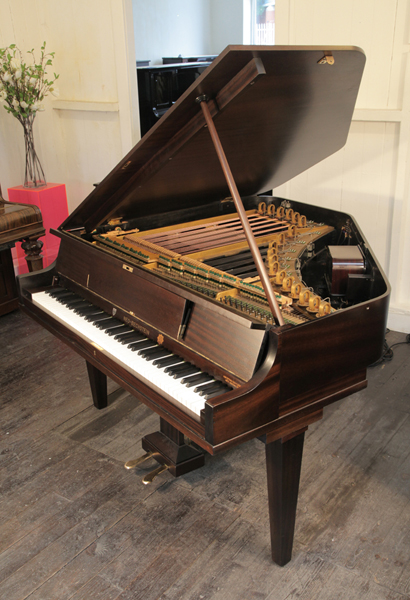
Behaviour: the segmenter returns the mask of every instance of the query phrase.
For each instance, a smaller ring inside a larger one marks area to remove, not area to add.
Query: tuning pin
[[[272,261],[271,263],[270,261],[268,267],[269,275],[271,277],[275,276],[279,269],[279,265],[278,261]]]
[[[285,214],[285,210],[283,206],[279,206],[277,209],[276,214],[277,218],[282,219],[284,218]]]
[[[293,276],[288,276],[284,278],[282,282],[282,290],[285,292],[290,292],[295,279]]]
[[[265,215],[266,213],[266,203],[264,202],[260,202],[258,205],[258,213],[261,215]]]
[[[302,289],[299,295],[299,301],[296,303],[300,306],[305,307],[309,306],[309,302],[311,294],[310,292],[307,288],[303,288],[305,289]]]
[[[302,284],[299,282],[296,281],[292,283],[291,288],[291,298],[295,299],[299,299],[299,296],[302,289]]]
[[[287,237],[293,238],[296,237],[297,232],[296,230],[296,226],[294,225],[290,225],[286,233]]]
[[[142,483],[146,485],[152,483],[153,481],[156,477],[170,468],[169,465],[164,464],[160,464],[157,468],[148,474],[143,477],[142,482]]]
[[[331,313],[331,305],[329,302],[325,301],[321,301],[319,307],[318,315],[316,316],[323,316],[327,315]]]
[[[278,285],[282,285],[283,281],[286,276],[286,272],[285,270],[281,270],[276,273],[275,279],[275,283]]]
[[[274,204],[269,204],[267,208],[267,212],[268,216],[272,217],[272,219],[275,215],[276,208]]]
[[[312,294],[311,293],[309,300],[309,304],[308,309],[307,307],[308,312],[314,313],[318,313],[321,300],[319,296]]]
[[[150,451],[140,457],[136,459],[132,460],[126,462],[124,466],[127,469],[132,469],[134,468],[145,461],[150,458],[154,455],[154,452]]]
[[[273,250],[268,250],[267,254],[267,258],[269,262],[278,262],[278,256],[276,252],[277,251],[273,252]]]

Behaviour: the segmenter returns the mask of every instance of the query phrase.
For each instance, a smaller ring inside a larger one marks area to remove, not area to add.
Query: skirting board
[[[390,330],[405,333],[410,333],[410,310],[401,308],[400,307],[390,306],[388,317],[388,321],[387,325]]]

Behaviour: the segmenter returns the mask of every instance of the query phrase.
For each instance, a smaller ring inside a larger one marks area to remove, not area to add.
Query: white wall
[[[234,44],[243,44],[243,0],[211,0],[211,45],[213,54],[218,54],[224,50],[227,45]]]
[[[0,48],[15,43],[24,53],[31,48],[39,49],[45,39],[48,51],[55,51],[53,70],[61,75],[59,79],[60,96],[58,100],[47,97],[45,102],[46,110],[37,116],[35,122],[35,144],[48,182],[66,184],[70,211],[78,205],[92,189],[94,183],[99,181],[112,169],[139,138],[139,128],[135,68],[128,67],[135,64],[131,0],[71,0],[67,1],[43,0],[0,0]],[[8,187],[22,185],[24,174],[24,147],[22,127],[16,119],[0,107],[0,180],[4,194]]]
[[[162,64],[162,58],[166,56],[219,54],[228,44],[241,44],[243,37],[243,0],[158,0],[152,3],[145,0],[133,0],[134,29],[136,54],[138,60],[151,60],[150,66]]]
[[[391,307],[389,315],[389,327],[406,332],[410,331],[410,190],[410,7],[410,0],[327,0],[276,0],[276,44],[307,45],[356,45],[363,49],[368,59],[348,140],[345,148],[273,192],[278,195],[337,209],[352,214],[357,220],[388,276],[392,286]]]
[[[133,10],[136,59],[141,60],[151,60],[150,65],[162,64],[162,57],[169,56],[203,55],[211,52],[210,33],[211,22],[210,5],[210,0],[158,0],[154,2],[143,0],[133,0]]]

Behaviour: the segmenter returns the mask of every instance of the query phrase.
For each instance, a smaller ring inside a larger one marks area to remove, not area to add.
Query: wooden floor
[[[83,361],[63,344],[18,311],[1,317],[0,380],[0,599],[5,600],[91,600],[200,600],[355,600],[409,600],[410,596],[410,344],[395,347],[393,360],[369,370],[369,388],[325,410],[325,418],[310,428],[306,437],[292,562],[282,569],[271,562],[263,443],[255,440],[216,457],[208,457],[204,468],[175,480],[166,473],[149,486],[141,485],[141,476],[155,465],[127,473],[123,462],[141,455],[140,437],[157,429],[159,418],[124,392],[103,412],[93,408]],[[389,344],[406,339],[403,334],[388,333]]]

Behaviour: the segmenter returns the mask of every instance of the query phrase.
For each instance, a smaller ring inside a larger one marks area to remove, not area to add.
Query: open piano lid
[[[89,232],[113,217],[127,219],[194,207],[229,196],[229,190],[207,129],[197,97],[206,95],[222,145],[241,196],[255,195],[278,186],[340,149],[346,141],[365,62],[365,56],[359,48],[349,47],[229,46],[179,99],[175,104],[64,222],[60,229],[70,230],[83,227]]]

